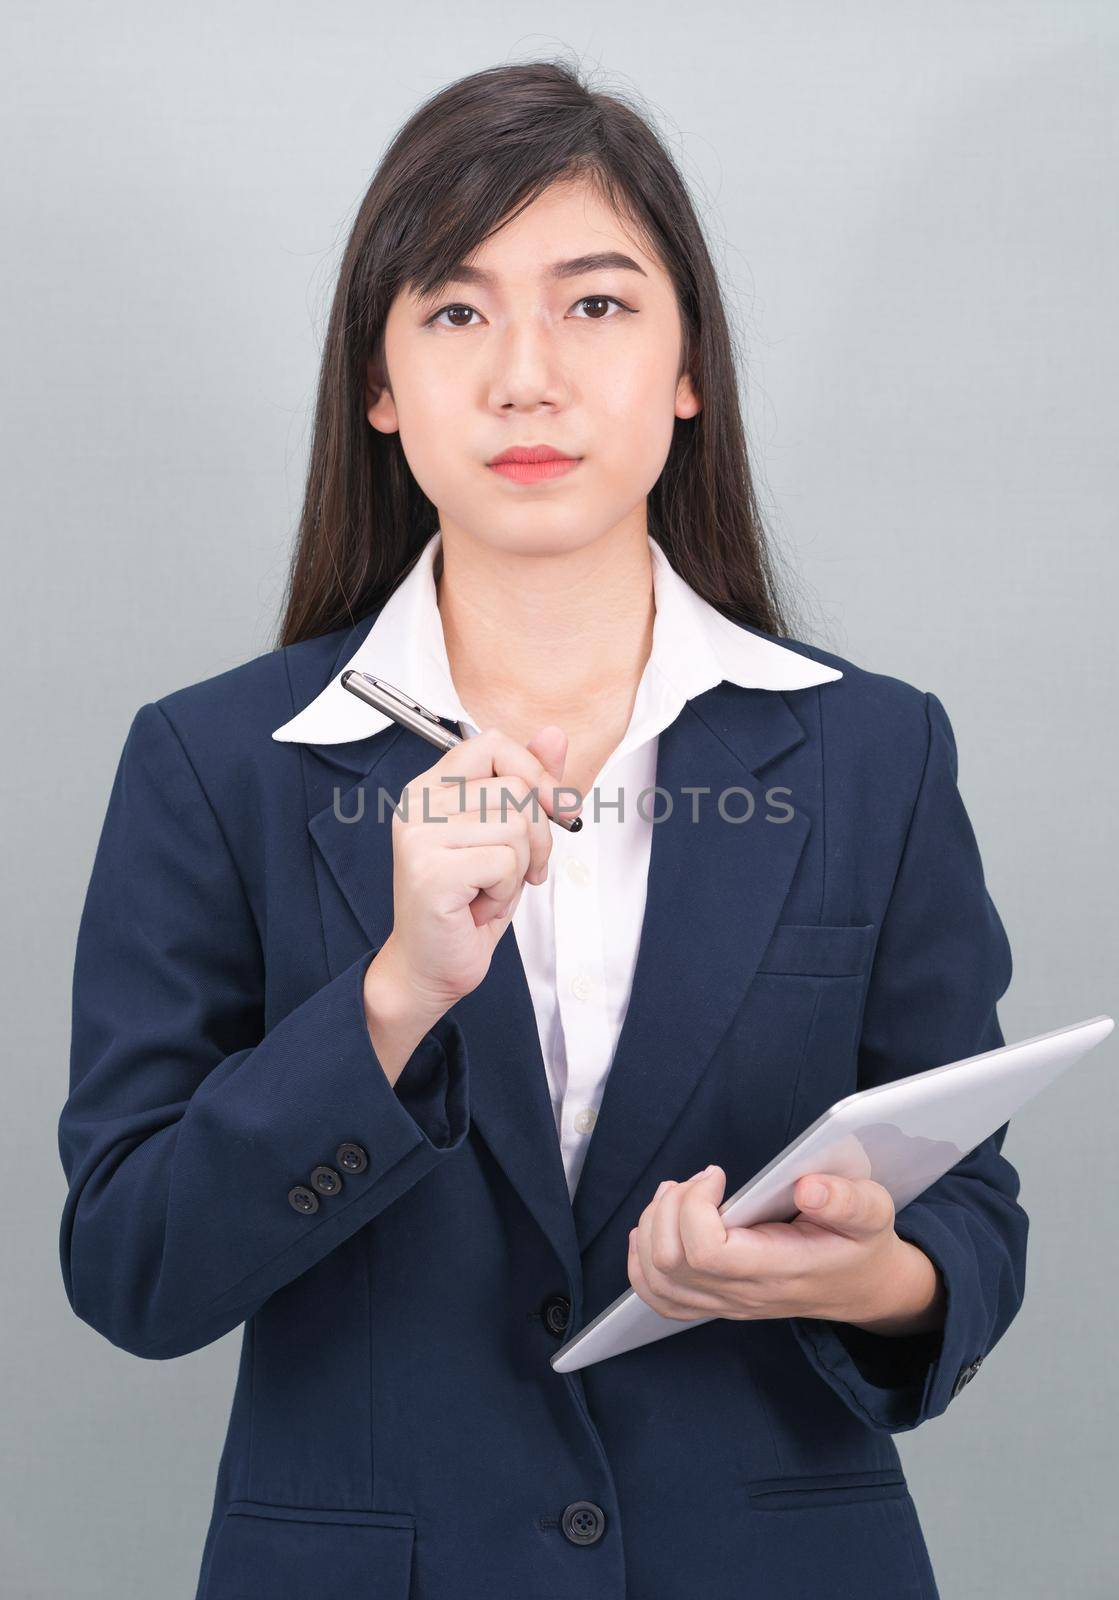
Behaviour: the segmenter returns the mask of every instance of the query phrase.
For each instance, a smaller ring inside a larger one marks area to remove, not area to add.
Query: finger
[[[719,1272],[726,1251],[728,1235],[718,1209],[725,1187],[725,1173],[720,1167],[714,1166],[693,1179],[682,1191],[679,1206],[678,1222],[681,1244],[686,1263],[693,1272],[708,1273]]]
[[[500,858],[493,857],[493,870],[499,874],[481,886],[482,898],[472,901],[476,925],[504,915],[520,892],[530,867],[530,846],[527,834],[518,824],[492,825],[488,822],[473,822],[468,818],[456,819],[444,841],[448,851],[483,849],[499,847],[513,852],[513,865],[502,871]],[[447,862],[445,851],[441,865],[450,884],[460,881],[460,871],[453,861]],[[478,873],[490,871],[483,860],[475,868],[471,876],[471,883]]]
[[[503,916],[519,893],[522,881],[522,871],[515,847],[507,844],[467,846],[452,859],[446,851],[431,878],[433,908],[450,915],[468,905],[477,927]]]
[[[666,1307],[649,1285],[641,1259],[637,1238],[637,1228],[633,1228],[630,1233],[627,1263],[627,1272],[630,1284],[639,1297],[660,1314],[664,1314]]]
[[[435,841],[436,845],[451,849],[467,848],[478,845],[508,845],[514,850],[522,878],[528,876],[532,862],[532,843],[529,829],[524,819],[511,815],[503,822],[487,816],[484,820],[477,812],[467,811],[448,819],[448,826],[441,831]]]
[[[672,1181],[666,1179],[659,1184],[652,1198],[640,1215],[636,1228],[632,1232],[633,1246],[643,1265],[643,1269],[647,1271],[651,1264],[650,1247],[652,1220],[660,1199],[664,1192],[670,1188]]]
[[[567,733],[557,725],[545,725],[527,744],[528,751],[540,759],[546,771],[562,779],[566,763],[569,743]],[[542,884],[547,878],[547,860],[550,855],[553,841],[551,827],[546,824],[544,830],[547,837],[547,852],[543,864],[534,862],[528,878],[534,884]],[[567,786],[566,790],[559,793],[558,798],[566,812],[577,799],[582,800],[572,786]]]
[[[884,1187],[869,1179],[848,1180],[831,1174],[812,1174],[798,1180],[794,1190],[794,1202],[810,1221],[851,1238],[866,1238],[894,1225],[895,1209],[892,1197]],[[817,1187],[825,1191],[823,1201],[819,1200],[816,1191]]]
[[[644,1281],[648,1283],[652,1274],[663,1285],[664,1281],[659,1271],[654,1265],[652,1257],[652,1229],[662,1198],[674,1188],[674,1181],[666,1179],[660,1183],[651,1200],[640,1216],[633,1238],[633,1250],[639,1262]]]
[[[721,1293],[714,1289],[705,1290],[686,1281],[693,1274],[680,1246],[679,1253],[685,1279],[665,1273],[650,1260],[651,1246],[645,1242],[651,1240],[654,1220],[660,1212],[676,1210],[680,1213],[694,1202],[692,1197],[705,1177],[710,1184],[712,1174],[702,1173],[683,1183],[667,1180],[661,1184],[636,1227],[630,1230],[628,1248],[628,1266],[631,1285],[661,1315],[678,1320],[689,1321],[726,1314],[726,1303]],[[708,1209],[714,1209],[709,1198],[705,1203]],[[720,1171],[719,1185],[724,1181]]]
[[[639,1228],[630,1229],[627,1268],[629,1281],[636,1293],[660,1315],[677,1320],[691,1321],[704,1313],[675,1295],[670,1281],[661,1282],[659,1278],[657,1288],[651,1283],[642,1260],[638,1239]]]
[[[560,785],[560,776],[549,771],[538,757],[498,728],[491,727],[470,738],[464,740],[445,753],[431,770],[438,782],[444,775],[466,777],[518,776],[538,792],[541,805],[550,818],[557,807],[553,790]],[[560,796],[565,811],[578,812],[581,806],[567,806],[566,797]]]
[[[569,741],[566,731],[558,725],[544,725],[525,746],[529,752],[540,759],[546,772],[554,776],[557,781],[555,797],[558,809],[562,808],[564,815],[572,815],[581,811],[584,797],[575,785],[562,783],[569,751]]]
[[[554,774],[557,779],[562,779],[567,758],[569,741],[567,734],[563,728],[557,725],[545,725],[525,744],[528,751],[539,759],[547,772]]]
[[[656,1283],[658,1274],[669,1276],[688,1266],[680,1231],[680,1210],[684,1197],[690,1193],[703,1175],[695,1174],[683,1183],[671,1183],[661,1194],[652,1208],[648,1228],[649,1252],[645,1265],[652,1282]]]
[[[552,826],[546,811],[525,780],[516,775],[465,780],[459,776],[445,775],[438,788],[428,787],[423,798],[423,808],[417,806],[416,819],[438,822],[435,844],[452,843],[444,818],[453,822],[465,816],[495,830],[491,836],[496,840],[509,836],[499,831],[511,827],[523,833],[528,842],[529,862],[525,874],[532,882],[542,882],[546,876],[546,866],[552,850]]]
[[[526,822],[532,822],[534,808],[529,784],[516,775],[465,778],[458,774],[447,774],[435,785],[427,785],[427,817],[450,816],[472,813],[480,815],[487,821],[499,822],[522,816]],[[538,816],[546,815],[538,801],[535,808]],[[425,820],[418,804],[416,810],[417,820]]]
[[[650,1211],[647,1233],[648,1256],[644,1263],[649,1280],[656,1283],[658,1276],[668,1277],[685,1260],[679,1234],[678,1219],[681,1189],[685,1186],[675,1181],[670,1181]]]

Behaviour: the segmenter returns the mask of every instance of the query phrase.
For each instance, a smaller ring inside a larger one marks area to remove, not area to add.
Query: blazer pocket
[[[832,977],[860,976],[868,969],[878,925],[870,923],[863,925],[783,924],[777,926],[758,966],[758,972],[780,975]]]
[[[207,1578],[197,1600],[302,1600],[360,1576],[360,1589],[383,1600],[409,1600],[416,1518],[406,1512],[290,1507],[238,1499],[228,1504],[214,1542]]]
[[[909,1495],[907,1481],[901,1468],[888,1468],[819,1475],[794,1475],[748,1481],[748,1492],[753,1508],[764,1511],[779,1511],[813,1508],[825,1505],[846,1505],[868,1500],[897,1499]]]

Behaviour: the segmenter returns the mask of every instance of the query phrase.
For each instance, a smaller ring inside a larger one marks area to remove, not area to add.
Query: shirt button
[[[587,999],[592,989],[592,981],[586,973],[578,973],[571,982],[571,990],[574,996],[581,1000]]]
[[[592,1108],[586,1108],[577,1113],[574,1119],[574,1126],[578,1132],[583,1133],[591,1131],[595,1125],[597,1118],[597,1111]]]
[[[587,1501],[576,1501],[567,1506],[562,1515],[562,1530],[566,1538],[574,1544],[583,1545],[594,1544],[604,1533],[606,1520],[604,1512],[597,1504]]]
[[[584,886],[590,883],[592,874],[587,864],[581,859],[573,856],[567,860],[565,870],[569,880],[579,885]]]

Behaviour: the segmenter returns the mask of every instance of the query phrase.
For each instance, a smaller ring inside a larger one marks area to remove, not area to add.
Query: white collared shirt
[[[531,995],[569,1193],[574,1196],[628,1004],[644,912],[654,816],[664,805],[653,793],[660,733],[674,722],[687,701],[726,679],[742,686],[778,690],[803,688],[840,678],[842,673],[739,627],[696,593],[675,571],[657,542],[649,537],[655,609],[652,645],[626,731],[584,798],[582,831],[552,828],[552,851],[544,884],[525,884],[511,924]],[[451,676],[432,569],[442,534],[437,529],[379,613],[356,653],[312,702],[272,734],[276,740],[333,743],[365,738],[391,724],[390,718],[341,688],[341,672],[350,667],[385,679],[438,715],[454,720],[464,738],[480,733],[480,726],[460,701]]]

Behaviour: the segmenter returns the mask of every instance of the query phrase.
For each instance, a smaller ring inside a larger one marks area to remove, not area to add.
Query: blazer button
[[[565,1296],[555,1295],[547,1299],[542,1308],[542,1315],[545,1326],[549,1332],[561,1338],[566,1331],[570,1319],[571,1303]]]
[[[343,1186],[342,1179],[334,1169],[328,1166],[321,1165],[312,1170],[310,1177],[310,1182],[313,1188],[321,1195],[333,1195],[339,1192]]]
[[[562,1530],[565,1536],[570,1542],[580,1545],[589,1545],[601,1538],[605,1528],[605,1514],[597,1504],[587,1501],[576,1501],[567,1506],[562,1515]]]
[[[318,1211],[320,1202],[314,1191],[303,1185],[296,1185],[288,1191],[289,1202],[296,1211],[308,1215]]]
[[[368,1157],[366,1152],[360,1144],[348,1141],[343,1143],[338,1147],[335,1158],[338,1166],[344,1171],[351,1174],[364,1172],[368,1165]]]

